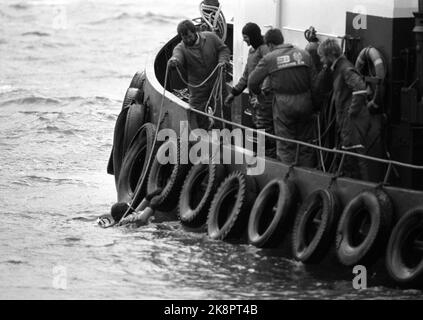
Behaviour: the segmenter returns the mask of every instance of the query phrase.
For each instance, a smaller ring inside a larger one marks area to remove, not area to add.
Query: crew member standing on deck
[[[251,47],[249,51],[247,62],[243,75],[237,84],[233,87],[232,91],[228,96],[225,102],[225,105],[230,105],[236,96],[240,95],[247,87],[248,82],[248,78],[259,62],[265,55],[269,53],[269,49],[264,42],[260,27],[256,24],[250,22],[245,25],[242,31],[243,38],[247,45]],[[273,122],[272,105],[273,95],[270,93],[264,96],[263,91],[266,91],[265,85],[269,82],[265,80],[262,86],[263,90],[260,94],[257,95],[250,92],[250,103],[253,107],[252,117],[256,129],[261,129],[270,134],[274,134]],[[276,157],[276,148],[274,139],[266,139],[266,156],[274,158]]]
[[[261,84],[267,76],[270,80],[270,88],[274,95],[273,106],[274,131],[277,136],[311,143],[315,135],[315,121],[311,90],[312,82],[315,74],[311,57],[306,51],[289,44],[284,44],[284,39],[280,29],[271,29],[265,35],[265,42],[271,51],[258,64],[250,76],[248,82],[249,91],[259,95],[261,88]],[[284,163],[307,167],[315,167],[315,153],[313,149],[301,146],[298,155],[298,160],[296,164],[297,144],[277,141],[277,157]]]
[[[230,55],[230,50],[217,35],[211,32],[197,32],[194,24],[189,20],[184,20],[177,26],[177,31],[183,40],[174,49],[172,58],[169,61],[169,66],[185,69],[188,76],[189,87],[190,97],[189,103],[192,107],[203,112],[207,112],[206,107],[212,92],[212,90],[220,70],[216,70],[212,77],[203,86],[195,87],[207,79],[212,73],[218,65],[223,68],[229,63]],[[210,127],[208,118],[201,115],[193,115],[190,115],[197,120],[198,127],[206,130]],[[224,101],[215,101],[211,100],[212,105],[216,105],[215,115],[219,116],[226,110],[221,110],[220,107]],[[225,76],[222,80],[223,92],[223,100],[226,96],[225,83]],[[230,116],[224,114],[225,118],[230,120]],[[215,123],[219,126],[222,124]]]
[[[323,70],[319,74],[317,78],[317,92],[321,93],[331,85],[333,89],[331,104],[335,107],[337,128],[339,145],[344,150],[356,152],[360,154],[367,154],[366,148],[371,121],[370,115],[366,101],[366,85],[362,77],[349,60],[342,54],[342,50],[336,40],[328,39],[321,44],[318,49],[318,53],[324,66]],[[364,180],[368,180],[368,172],[366,160],[350,157],[346,157],[343,169],[345,174],[350,177]]]

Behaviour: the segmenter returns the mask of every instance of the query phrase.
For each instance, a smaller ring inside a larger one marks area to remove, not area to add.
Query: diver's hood
[[[261,46],[264,42],[259,26],[254,23],[247,23],[244,27],[242,31],[242,33],[248,36],[249,37],[251,46],[255,49],[256,49]]]

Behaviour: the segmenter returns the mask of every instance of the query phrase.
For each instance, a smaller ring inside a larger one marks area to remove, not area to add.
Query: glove
[[[371,115],[379,114],[381,111],[379,105],[376,104],[374,100],[373,100],[369,102],[368,101],[367,107]]]
[[[179,62],[177,59],[178,58],[173,57],[168,61],[168,65],[170,68],[174,68],[178,66]]]
[[[228,107],[233,103],[235,97],[232,93],[230,94],[229,94],[225,100],[224,104]]]
[[[226,72],[227,64],[226,62],[221,62],[217,65],[221,68],[222,68],[223,72],[225,73]]]
[[[268,97],[272,92],[271,88],[265,87],[267,88],[263,88],[261,92],[261,93],[263,96]]]

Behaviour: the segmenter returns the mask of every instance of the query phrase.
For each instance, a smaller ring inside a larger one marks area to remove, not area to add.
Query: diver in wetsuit
[[[228,96],[225,101],[226,106],[230,105],[233,101],[235,97],[239,95],[247,88],[249,75],[253,72],[258,63],[263,57],[269,53],[269,48],[264,42],[260,27],[256,24],[250,22],[245,25],[242,31],[244,41],[251,47],[248,54],[247,64],[246,64],[243,75],[238,82],[233,88],[231,92]],[[274,134],[272,106],[273,96],[271,92],[267,92],[266,85],[269,83],[264,79],[262,86],[262,91],[258,94],[249,93],[250,103],[253,107],[252,114],[252,118],[256,129],[261,129],[270,134]],[[276,158],[276,146],[274,140],[266,138],[265,143],[266,144],[265,153],[268,157]]]

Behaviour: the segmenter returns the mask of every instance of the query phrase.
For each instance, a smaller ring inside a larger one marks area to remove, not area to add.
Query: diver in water
[[[243,38],[247,45],[251,47],[248,54],[247,64],[246,64],[243,75],[238,82],[233,88],[231,92],[225,100],[225,105],[228,106],[232,103],[235,97],[238,96],[247,88],[249,76],[263,57],[269,53],[269,48],[264,42],[260,27],[256,23],[248,22],[243,28],[242,32]],[[268,85],[268,79],[264,79],[262,86],[262,91],[258,94],[249,93],[250,100],[250,104],[252,107],[252,114],[253,122],[256,128],[265,130],[268,134],[274,134],[273,116],[272,109],[273,94],[265,87]],[[276,158],[276,147],[274,139],[266,139],[266,156]]]
[[[206,31],[202,32],[198,32],[194,24],[189,20],[184,20],[177,26],[177,31],[183,40],[174,48],[172,57],[168,63],[169,67],[183,69],[187,72],[188,78],[190,97],[189,103],[194,108],[203,112],[207,112],[206,108],[219,72],[218,69],[204,85],[196,87],[206,80],[218,66],[225,68],[229,61],[231,52],[226,45],[216,34]],[[230,120],[231,116],[220,108],[226,95],[225,77],[223,75],[222,84],[222,101],[212,101],[216,106],[215,115],[220,116],[223,112],[224,118]],[[189,117],[195,117],[199,128],[205,129],[209,129],[210,125],[207,117],[200,115],[193,114]]]
[[[157,200],[157,196],[161,195],[162,189],[159,189],[154,192],[146,196],[145,198],[136,210],[132,208],[130,204],[126,203],[117,203],[111,207],[111,213],[108,215],[102,216],[98,218],[97,223],[100,227],[105,228],[109,228],[115,226],[120,226],[132,224],[138,227],[149,224],[154,216],[156,209],[158,205]]]

